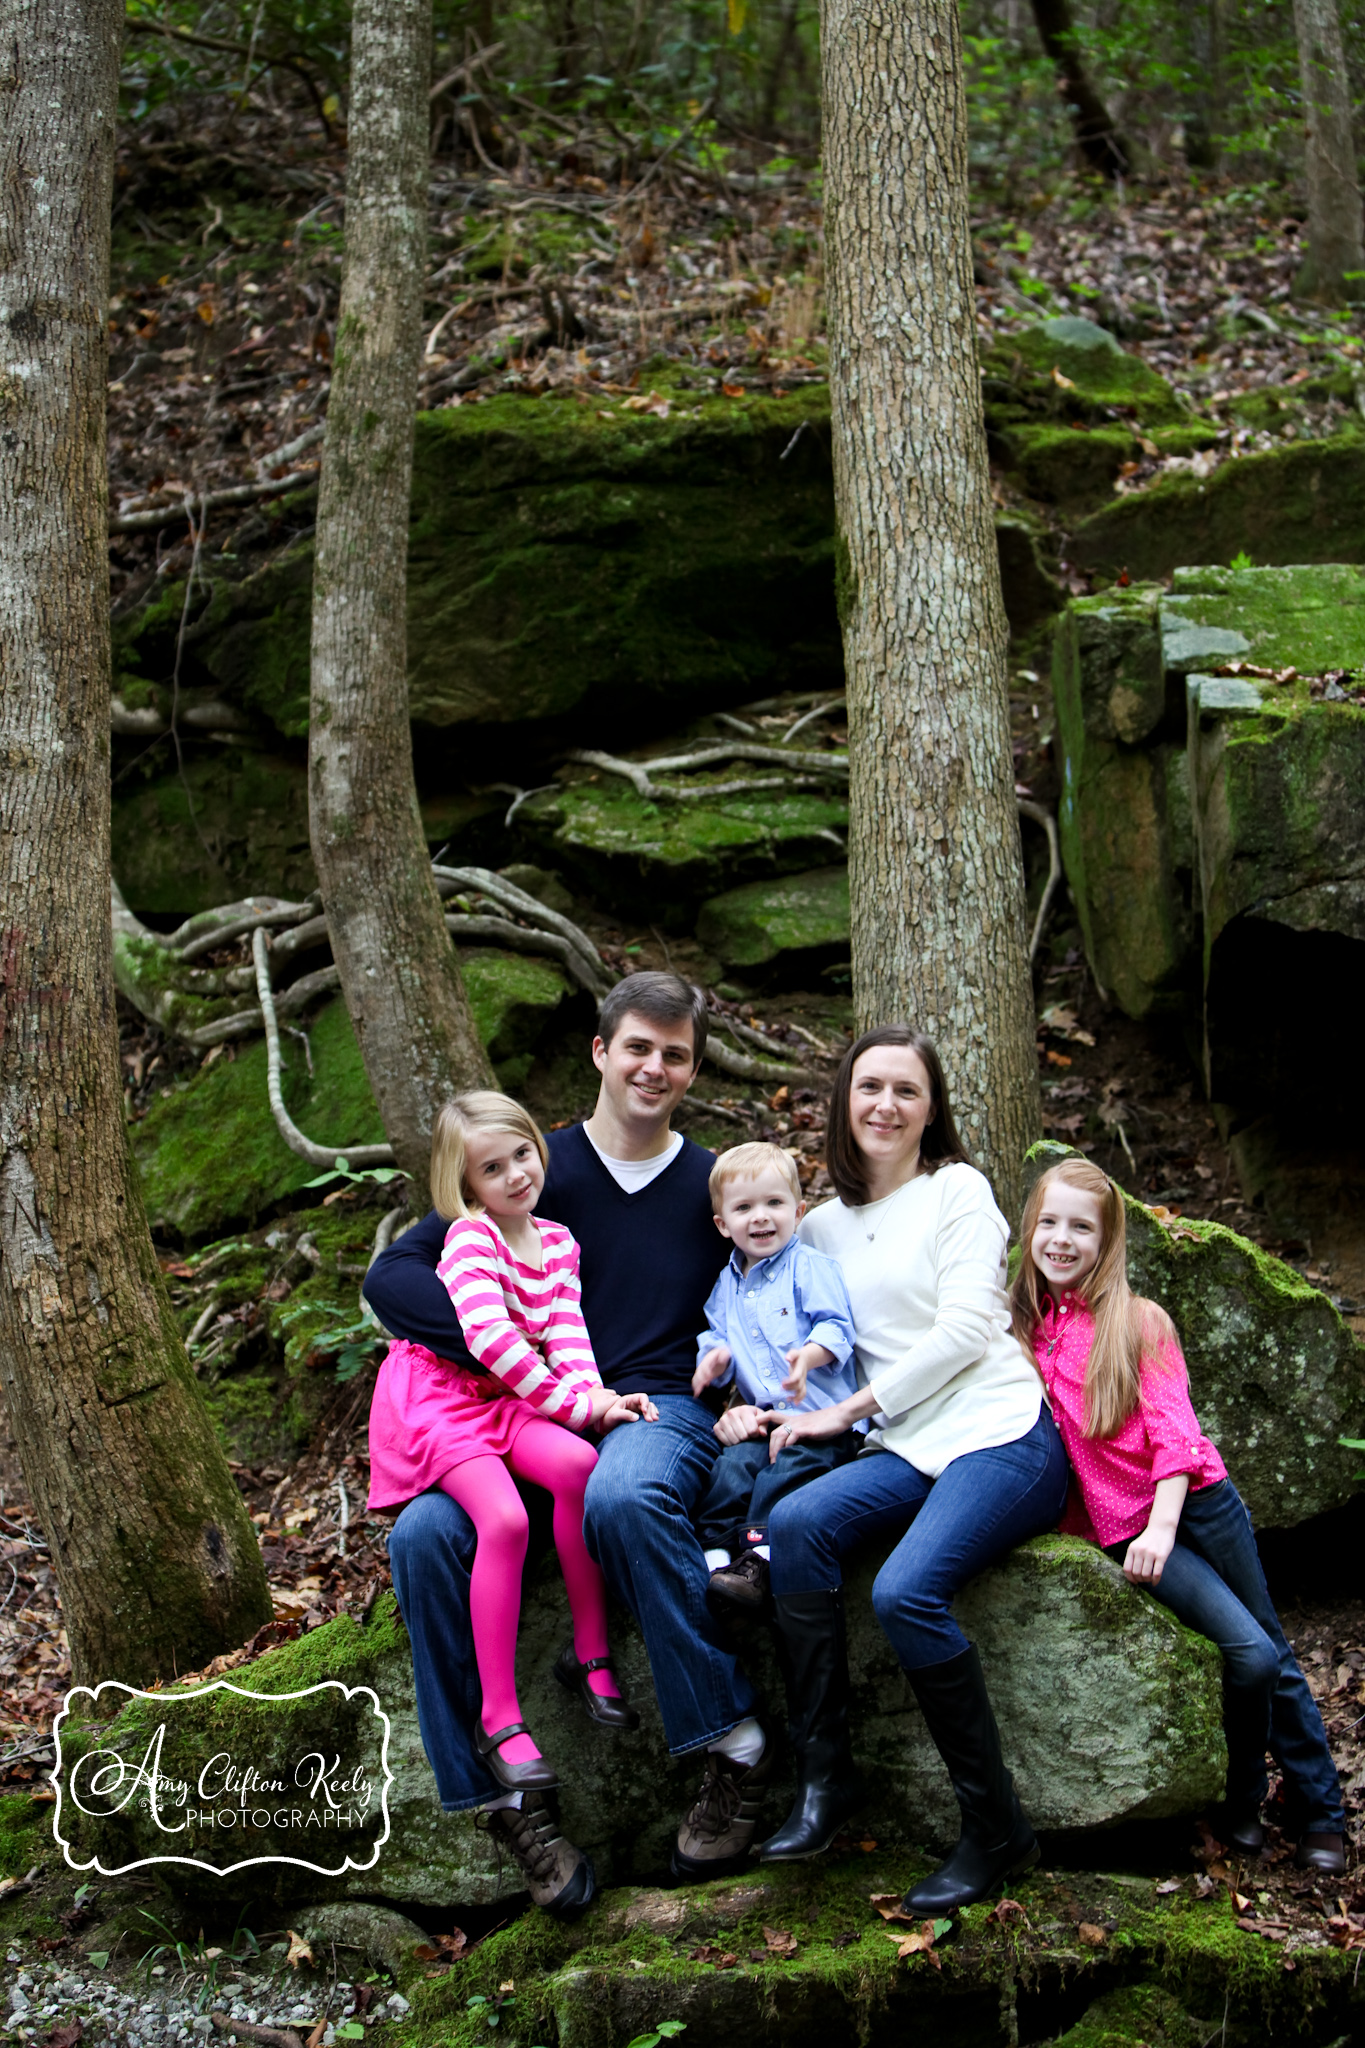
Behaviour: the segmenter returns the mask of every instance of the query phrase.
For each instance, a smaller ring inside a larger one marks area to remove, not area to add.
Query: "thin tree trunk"
[[[1365,251],[1362,247],[1362,208],[1352,130],[1350,93],[1336,0],[1295,0],[1294,15],[1305,110],[1305,174],[1308,204],[1308,255],[1297,282],[1300,294],[1335,301],[1365,299]]]
[[[1192,168],[1208,172],[1216,172],[1220,160],[1222,44],[1222,29],[1218,0],[1195,0],[1190,22],[1194,77],[1190,115],[1185,124],[1184,157]]]
[[[110,922],[109,646],[105,402],[110,216],[123,0],[0,0],[0,190],[5,193],[0,275],[0,751],[5,776],[0,841],[0,1371],[28,1485],[52,1555],[77,1679],[137,1683],[191,1669],[246,1639],[272,1612],[258,1545],[175,1329],[124,1141]]]
[[[1058,88],[1072,121],[1078,147],[1087,164],[1111,180],[1128,175],[1132,154],[1119,134],[1083,66],[1077,34],[1067,0],[1032,0],[1034,17],[1045,52],[1058,70]]]
[[[969,1143],[1009,1209],[1019,1196],[1021,1155],[1040,1129],[1033,1012],[1006,691],[1007,629],[1000,586],[975,346],[975,313],[967,196],[967,132],[956,0],[823,0],[822,45],[825,220],[839,594],[850,710],[852,942],[855,1003],[860,1027],[906,1018],[939,1041]]]
[[[320,487],[313,605],[309,830],[342,989],[388,1137],[420,1200],[426,1190],[432,1117],[452,1088],[491,1084],[434,884],[415,791],[406,672],[406,555],[421,333],[428,169],[427,120],[431,27],[430,0],[359,0],[353,12],[345,264]]]

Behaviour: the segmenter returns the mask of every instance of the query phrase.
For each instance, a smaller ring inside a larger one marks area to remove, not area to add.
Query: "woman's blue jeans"
[[[1341,1832],[1345,1822],[1339,1780],[1318,1709],[1281,1626],[1266,1584],[1248,1513],[1230,1478],[1186,1496],[1174,1546],[1152,1595],[1189,1627],[1216,1644],[1224,1658],[1224,1719],[1228,1750],[1227,1806],[1237,1814],[1258,1811],[1267,1793],[1266,1750],[1268,1745],[1283,1775],[1292,1815],[1292,1832]],[[1121,1564],[1129,1546],[1127,1541],[1108,1546],[1108,1554]]]
[[[962,1455],[932,1481],[893,1451],[868,1452],[778,1503],[769,1524],[771,1586],[777,1597],[840,1588],[843,1561],[864,1542],[906,1532],[879,1572],[873,1588],[874,1609],[905,1671],[911,1672],[952,1659],[970,1646],[949,1608],[960,1587],[1016,1544],[1056,1526],[1065,1508],[1069,1467],[1055,1424],[1045,1405],[1032,1429],[1014,1442]]]

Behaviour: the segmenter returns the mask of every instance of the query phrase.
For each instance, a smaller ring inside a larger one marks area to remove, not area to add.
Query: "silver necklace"
[[[912,1183],[908,1180],[900,1185],[890,1196],[881,1199],[880,1203],[864,1205],[864,1215],[868,1208],[884,1205],[884,1215],[876,1221],[878,1230],[881,1226],[898,1196]],[[877,1229],[866,1231],[866,1239],[870,1243],[875,1241]],[[911,1176],[912,1180],[918,1176]]]

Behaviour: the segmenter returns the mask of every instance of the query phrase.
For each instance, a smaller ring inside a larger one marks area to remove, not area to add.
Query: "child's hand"
[[[1133,1585],[1150,1589],[1159,1584],[1167,1560],[1175,1543],[1176,1529],[1149,1523],[1148,1527],[1130,1543],[1123,1565],[1124,1575]]]
[[[782,1382],[783,1389],[795,1407],[805,1400],[807,1377],[810,1371],[834,1363],[834,1356],[827,1348],[815,1343],[808,1343],[785,1354],[792,1371]]]
[[[762,1411],[752,1404],[737,1404],[725,1410],[714,1426],[714,1433],[721,1445],[728,1446],[759,1439],[764,1436],[773,1419],[771,1411]]]
[[[693,1396],[698,1397],[728,1370],[732,1361],[731,1352],[726,1345],[716,1345],[703,1356],[694,1372],[691,1385]]]
[[[595,1413],[594,1420],[603,1435],[623,1423],[650,1422],[658,1420],[658,1409],[647,1394],[637,1393],[615,1396],[608,1390],[602,1390],[608,1394],[608,1404],[599,1415]],[[596,1396],[593,1403],[596,1409]]]

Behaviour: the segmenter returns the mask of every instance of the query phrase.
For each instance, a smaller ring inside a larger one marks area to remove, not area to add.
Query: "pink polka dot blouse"
[[[1169,1340],[1156,1361],[1142,1366],[1139,1406],[1112,1439],[1091,1438],[1085,1435],[1085,1371],[1094,1336],[1095,1322],[1084,1302],[1070,1297],[1057,1307],[1045,1296],[1042,1317],[1034,1335],[1034,1353],[1075,1478],[1061,1530],[1107,1546],[1136,1536],[1147,1527],[1159,1481],[1178,1474],[1189,1474],[1191,1491],[1198,1491],[1226,1477],[1226,1468],[1215,1445],[1202,1434],[1190,1400],[1186,1367],[1178,1343]]]

